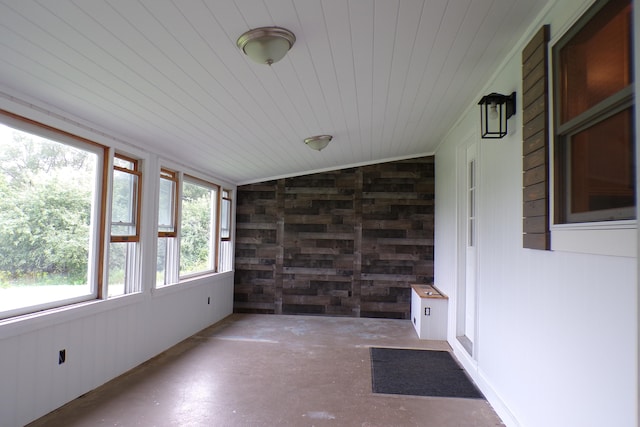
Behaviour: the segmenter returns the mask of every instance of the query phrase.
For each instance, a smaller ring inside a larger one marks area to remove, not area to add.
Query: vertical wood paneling
[[[549,213],[549,199],[548,188],[549,184],[548,115],[548,62],[547,44],[549,40],[549,25],[542,27],[525,48],[522,53],[523,95],[523,248],[550,250]]]
[[[255,312],[401,318],[408,318],[410,310],[410,284],[431,282],[433,278],[433,253],[434,169],[433,156],[408,160],[284,179],[278,181],[238,187],[235,309],[241,312]],[[265,206],[269,206],[276,211],[268,215]]]

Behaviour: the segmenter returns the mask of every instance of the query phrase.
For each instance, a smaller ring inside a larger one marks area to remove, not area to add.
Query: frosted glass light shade
[[[296,39],[294,34],[284,28],[276,27],[261,27],[249,31],[240,36],[237,41],[238,46],[249,58],[258,63],[270,65],[282,59],[294,44]]]
[[[320,151],[326,147],[333,138],[331,135],[319,135],[312,137],[306,138],[304,141],[309,147],[315,150]]]

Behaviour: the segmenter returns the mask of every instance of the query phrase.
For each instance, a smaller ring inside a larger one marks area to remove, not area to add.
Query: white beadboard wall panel
[[[14,344],[18,346],[16,363],[13,367],[19,380],[16,388],[9,389],[5,389],[9,384],[0,383],[0,385],[3,389],[3,396],[15,393],[16,403],[15,408],[10,408],[8,417],[15,419],[17,425],[21,425],[49,411],[50,410],[46,403],[40,402],[36,405],[33,404],[34,398],[37,394],[37,389],[44,386],[40,381],[37,375],[38,365],[38,342],[37,344],[38,332],[23,335],[11,340],[9,344]],[[39,405],[43,408],[40,413],[35,407]]]
[[[411,58],[411,62],[403,95],[403,102],[400,108],[399,117],[404,119],[404,126],[399,127],[394,138],[398,140],[398,154],[408,149],[415,140],[412,136],[415,129],[420,124],[417,120],[417,115],[413,114],[423,101],[420,95],[420,89],[426,74],[426,70],[435,48],[438,31],[442,23],[429,20],[428,16],[439,17],[443,15],[447,7],[447,2],[428,2],[423,5],[420,24],[416,38],[415,54]],[[426,141],[426,137],[420,139]]]
[[[350,1],[349,6],[349,15],[351,23],[350,34],[353,51],[353,79],[355,80],[356,106],[358,114],[357,127],[359,143],[351,149],[370,155],[373,121],[372,113],[373,97],[373,79],[370,71],[373,67],[373,46],[370,36],[374,27],[374,12],[364,1]]]
[[[198,22],[192,22],[193,16],[186,16],[171,3],[160,3],[166,6],[161,8],[154,8],[154,18],[162,28],[167,30],[165,38],[155,42],[165,50],[170,49],[169,57],[173,58],[177,57],[180,69],[177,73],[189,72],[191,85],[181,87],[191,98],[200,98],[200,94],[207,94],[206,98],[197,100],[205,109],[204,114],[197,118],[204,123],[209,119],[224,120],[225,132],[229,134],[225,139],[230,137],[239,138],[248,138],[253,135],[248,133],[240,120],[229,113],[228,108],[222,108],[225,104],[230,106],[237,104],[217,80],[216,75],[224,76],[229,74],[228,70],[216,65],[219,61],[211,61],[215,56],[210,47],[196,30]],[[171,35],[178,32],[181,36],[180,41]],[[208,108],[215,103],[216,112]],[[189,114],[198,115],[197,109]],[[220,135],[220,139],[224,141],[224,135]],[[211,84],[203,85],[203,81]],[[210,129],[215,132],[215,127]],[[204,12],[203,9],[196,12]]]
[[[588,426],[612,425],[629,427],[637,425],[638,397],[638,317],[637,262],[636,257],[600,255],[565,251],[536,251],[522,248],[522,107],[509,122],[510,134],[502,140],[480,140],[477,131],[477,111],[473,103],[436,152],[436,283],[450,297],[449,340],[457,355],[508,426]],[[478,210],[477,330],[475,343],[476,357],[470,358],[455,338],[456,324],[458,253],[456,246],[458,201],[455,189],[458,152],[469,135],[477,139],[479,151]],[[530,37],[525,37],[487,85],[489,91],[521,90],[521,51]],[[550,23],[552,34],[585,9],[586,0],[577,4],[559,3],[551,6],[535,25],[530,26],[531,37],[542,24]],[[597,369],[604,361],[607,369]]]
[[[231,314],[233,301],[233,274],[226,273],[188,284],[176,285],[176,289],[139,296],[135,303],[126,303],[127,297],[121,298],[122,303],[115,308],[93,313],[82,310],[83,314],[75,318],[64,312],[65,320],[58,322],[59,313],[43,314],[51,318],[52,326],[38,321],[34,330],[23,330],[13,337],[3,330],[4,339],[0,340],[0,354],[1,370],[0,395],[5,396],[0,403],[3,426],[24,425],[121,374],[199,331]],[[66,348],[66,362],[58,366],[58,351]],[[207,304],[207,297],[211,297],[211,305]],[[0,324],[2,329],[12,326]],[[102,304],[113,304],[113,300]]]
[[[438,25],[438,30],[433,50],[429,57],[429,61],[425,70],[425,77],[422,82],[426,84],[420,86],[418,96],[419,104],[411,114],[411,120],[418,125],[410,136],[409,143],[425,135],[423,126],[427,123],[434,124],[434,119],[424,113],[429,106],[442,104],[447,98],[438,93],[441,83],[440,78],[447,75],[444,69],[449,57],[460,54],[452,51],[452,47],[470,6],[471,1],[458,1],[456,2],[448,2],[445,10]]]
[[[62,75],[58,76],[54,79],[51,73],[47,73],[38,63],[34,63],[26,68],[17,70],[13,65],[4,63],[0,66],[3,72],[29,75],[41,79],[45,79],[44,75],[47,75],[48,84],[47,91],[53,95],[60,94],[65,94],[67,100],[73,105],[83,102],[81,98],[69,97],[69,89],[67,91],[68,79]],[[144,119],[139,117],[135,121],[135,114],[130,111],[121,111],[120,107],[127,102],[123,99],[122,103],[116,107],[118,116],[112,115],[116,120],[112,125],[115,127],[129,122],[137,124],[139,130],[144,130]],[[17,57],[22,55],[16,51],[14,52],[9,52],[7,56],[12,56],[11,53],[14,53]],[[172,139],[173,141],[180,140],[180,137],[177,133]],[[165,128],[168,135],[174,128],[169,127]],[[180,151],[175,149],[175,155],[178,156]],[[55,81],[57,84],[50,84]],[[41,72],[45,74],[35,74]],[[16,61],[12,63],[20,63]],[[3,65],[7,65],[5,69]],[[107,107],[105,103],[103,107]],[[110,115],[113,111],[109,111]],[[134,120],[130,120],[133,116]]]
[[[381,140],[387,141],[387,156],[392,157],[402,152],[398,146],[401,142],[400,138],[396,136],[396,128],[404,128],[404,123],[399,116],[402,104],[405,99],[407,84],[412,81],[407,79],[413,65],[411,60],[415,55],[415,49],[421,46],[417,39],[420,22],[424,17],[422,13],[425,7],[424,1],[416,0],[411,1],[401,1],[399,5],[395,35],[387,101],[385,105],[385,117]],[[407,64],[402,66],[398,64]]]
[[[334,72],[340,97],[340,103],[343,107],[342,112],[344,119],[349,126],[340,133],[341,139],[346,139],[346,143],[341,145],[345,158],[355,161],[356,157],[355,148],[362,144],[358,127],[353,125],[359,122],[357,103],[357,96],[355,88],[355,77],[353,69],[353,52],[355,48],[352,44],[351,26],[348,2],[325,1],[321,3],[326,25],[326,31],[328,36],[332,61],[335,65]]]
[[[20,337],[13,337],[2,341],[2,351],[0,351],[0,365],[2,368],[2,389],[14,391],[10,393],[3,393],[3,397],[0,401],[0,414],[2,414],[3,422],[10,426],[18,425],[17,419],[18,397],[19,383],[24,379],[19,376],[18,363],[20,356],[21,349],[20,344]]]
[[[155,279],[155,274],[142,274],[144,292],[100,301],[92,301],[33,314],[22,318],[0,320],[0,395],[4,397],[0,404],[0,424],[10,426],[24,425],[114,378],[232,313],[233,305],[233,272],[199,278],[158,290],[152,290],[149,281]],[[145,161],[144,173],[154,173],[158,167],[158,156],[124,140],[112,139],[100,130],[87,127],[79,118],[62,116],[59,111],[46,109],[47,105],[35,104],[9,97],[2,97],[2,108],[18,112],[26,117],[111,146],[116,149],[133,153]],[[153,211],[157,180],[147,180],[143,204]],[[141,235],[142,247],[152,248],[155,242],[154,227],[147,222]],[[147,264],[155,265],[155,256],[145,252],[143,269]],[[58,365],[58,352],[66,349],[66,362]],[[217,180],[223,186],[235,191],[235,186],[229,182]],[[184,172],[197,173],[193,168],[179,166]],[[211,304],[206,303],[211,296]]]
[[[149,70],[152,74],[145,73],[141,78],[147,76],[146,86],[139,89],[147,93],[158,93],[158,98],[150,101],[163,108],[175,116],[177,121],[174,126],[178,127],[182,125],[184,133],[188,136],[188,130],[203,128],[204,132],[194,136],[189,144],[210,154],[216,151],[214,144],[209,143],[209,138],[218,141],[247,137],[239,120],[231,121],[229,115],[220,105],[215,96],[204,96],[206,87],[200,82],[207,81],[211,76],[197,58],[206,56],[191,53],[200,40],[185,20],[179,20],[183,16],[170,4],[168,7],[157,10],[155,16],[147,17],[146,25],[156,24],[157,36],[153,41],[155,49],[171,52],[172,60],[164,56],[160,62],[151,62],[153,68]],[[125,56],[127,68],[138,69],[142,68],[149,63],[144,61],[137,65],[137,55],[133,52]],[[162,79],[160,85],[154,86],[156,70],[161,70],[169,78]],[[178,41],[170,34],[178,24],[181,29],[182,41]],[[179,87],[171,77],[180,74],[189,76]],[[205,125],[212,117],[222,124],[215,128]],[[132,35],[121,36],[125,40],[131,40],[138,31],[129,25]],[[241,155],[238,147],[226,147],[236,156]],[[120,52],[130,50],[116,46],[113,51]],[[141,46],[137,51],[147,52],[146,46]]]
[[[48,70],[55,70],[67,80],[62,87],[74,93],[80,90],[91,90],[104,97],[111,93],[120,94],[120,97],[115,99],[117,105],[127,106],[129,111],[149,115],[150,111],[147,105],[160,106],[165,114],[172,111],[167,107],[171,98],[167,97],[162,98],[160,103],[153,99],[151,95],[156,95],[154,86],[147,80],[142,78],[138,85],[133,83],[148,73],[148,69],[141,73],[134,72],[127,62],[136,62],[137,55],[129,51],[128,46],[120,41],[111,33],[93,21],[87,22],[79,18],[87,16],[75,8],[70,8],[66,19],[74,19],[84,24],[73,28],[67,25],[65,20],[59,19],[61,23],[53,34],[49,33],[53,44],[49,50],[39,52],[37,57],[42,66]],[[40,28],[52,15],[36,16],[29,14],[29,20],[36,20],[35,25]],[[102,66],[101,62],[105,56],[112,59],[108,68]],[[151,120],[163,112],[147,117]],[[122,23],[118,21],[115,25],[122,27]],[[174,127],[167,127],[168,131]],[[100,48],[105,45],[109,48]],[[62,62],[63,57],[68,59]]]
[[[481,56],[474,50],[473,41],[481,38],[479,32],[481,28],[487,28],[481,24],[486,20],[487,16],[500,17],[504,15],[495,10],[495,8],[488,9],[475,2],[471,2],[465,11],[463,19],[457,29],[453,43],[449,48],[449,53],[443,63],[440,72],[435,81],[434,87],[420,121],[431,120],[441,120],[454,114],[461,108],[450,103],[442,103],[443,98],[454,92],[456,99],[466,99],[470,102],[474,102],[473,92],[464,84],[468,82],[469,68],[470,64],[475,64],[474,72],[481,72],[481,64],[486,66],[486,62],[481,60]],[[414,136],[418,139],[420,134],[424,134],[424,129]],[[485,67],[484,71],[491,71]],[[451,75],[457,77],[452,80]],[[496,64],[491,64],[493,69]],[[463,14],[461,9],[458,13]],[[482,16],[482,20],[477,19]]]
[[[313,70],[312,76],[317,79],[319,92],[316,99],[326,103],[331,119],[332,128],[329,133],[337,132],[341,135],[339,154],[344,155],[344,145],[353,143],[348,138],[346,131],[350,125],[346,120],[339,90],[334,60],[332,54],[328,32],[324,17],[322,2],[305,2],[295,4],[299,15],[300,25],[304,32],[305,44],[308,48]],[[291,59],[293,62],[294,56],[292,51]]]
[[[209,1],[147,0],[82,2],[63,0],[52,3],[35,0],[0,0],[0,86],[10,89],[5,95],[36,99],[39,103],[53,106],[98,128],[105,128],[158,154],[215,174],[236,184],[421,155],[432,152],[458,118],[459,112],[496,69],[479,52],[505,53],[547,1],[511,2],[504,0],[409,0],[356,0],[342,1],[272,0],[231,0]],[[274,25],[289,28],[298,38],[290,53],[280,62],[269,67],[251,62],[236,46],[237,37],[251,28]],[[322,153],[312,152],[301,140],[316,134],[334,134],[334,141]]]
[[[383,141],[384,121],[389,96],[391,71],[393,66],[394,49],[398,23],[397,19],[400,1],[376,1],[374,7],[373,51],[372,88],[373,94],[372,115],[375,119],[372,123],[371,159],[376,158],[382,153],[388,151],[389,141]]]

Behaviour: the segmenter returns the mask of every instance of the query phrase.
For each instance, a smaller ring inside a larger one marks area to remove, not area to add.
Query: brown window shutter
[[[549,139],[548,132],[549,128],[548,99],[548,59],[549,25],[544,25],[524,49],[522,53],[523,97],[523,248],[550,250],[549,216]]]

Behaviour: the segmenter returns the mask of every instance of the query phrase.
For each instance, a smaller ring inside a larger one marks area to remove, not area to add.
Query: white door
[[[478,178],[477,145],[476,141],[472,141],[459,151],[458,162],[458,203],[459,207],[458,214],[458,252],[459,256],[458,271],[458,287],[456,309],[456,332],[457,338],[470,355],[475,357],[474,346],[476,339],[476,304],[477,242],[477,204]]]
[[[466,179],[467,183],[467,216],[466,220],[467,224],[466,230],[465,283],[466,299],[467,303],[465,309],[465,335],[472,343],[475,341],[476,289],[477,232],[476,221],[476,193],[477,179],[476,144],[472,144],[467,150],[467,175]]]

